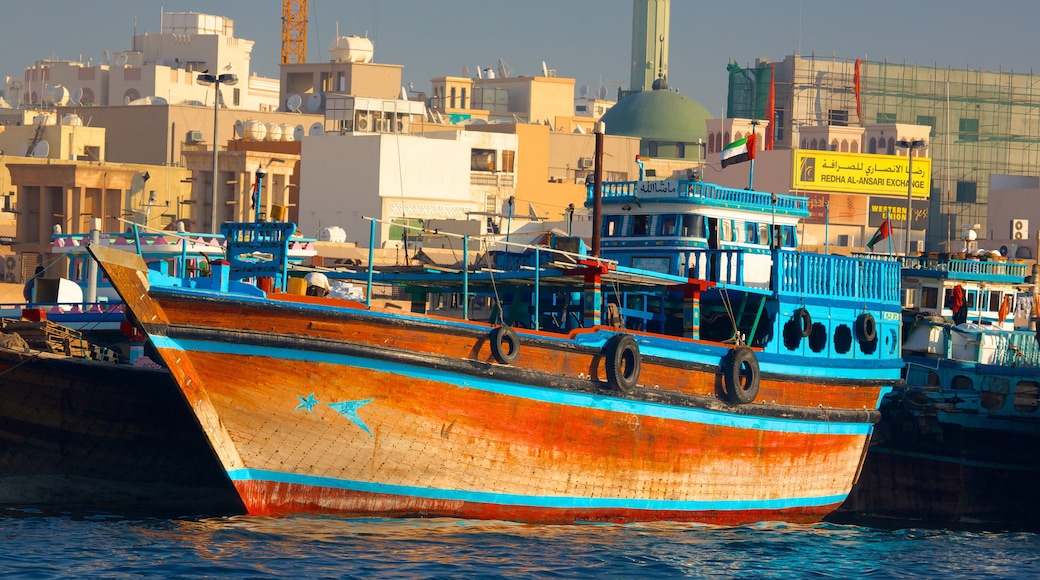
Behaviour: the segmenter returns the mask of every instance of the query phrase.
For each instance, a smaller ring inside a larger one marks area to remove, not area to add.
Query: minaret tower
[[[632,64],[629,91],[634,93],[657,88],[667,88],[668,70],[668,43],[670,16],[670,0],[634,0],[632,43]]]

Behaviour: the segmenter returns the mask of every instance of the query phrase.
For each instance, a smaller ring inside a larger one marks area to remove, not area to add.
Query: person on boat
[[[330,286],[327,278],[324,274],[317,272],[311,272],[304,277],[307,284],[306,295],[313,296],[323,297],[329,294],[330,290]]]
[[[34,298],[35,279],[42,275],[45,270],[43,266],[37,266],[34,275],[27,280],[23,289],[23,296],[27,303],[32,303]]]
[[[635,159],[635,163],[637,164],[639,172],[639,181],[644,181],[644,162],[641,160],[641,156],[638,154],[636,154]]]

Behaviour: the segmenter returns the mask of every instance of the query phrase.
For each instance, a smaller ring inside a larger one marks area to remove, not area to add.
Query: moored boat
[[[131,364],[112,352],[102,352],[75,340],[70,354],[41,347],[28,335],[45,325],[49,331],[57,326],[53,322],[5,321],[0,339],[0,508],[39,510],[46,513],[105,513],[139,517],[164,517],[241,513],[245,510],[185,400],[165,369],[153,365]]]
[[[862,463],[881,397],[900,379],[898,266],[891,262],[796,252],[796,222],[809,214],[805,198],[728,189],[697,182],[604,184],[603,255],[589,255],[580,239],[557,235],[545,244],[519,247],[490,240],[476,253],[467,237],[453,267],[363,268],[322,272],[365,287],[363,302],[287,293],[286,224],[225,224],[229,261],[217,263],[209,279],[173,277],[148,270],[138,256],[104,247],[89,247],[165,362],[196,415],[250,514],[329,513],[362,516],[445,516],[547,522],[671,520],[734,524],[765,520],[816,522],[844,501]],[[271,263],[242,262],[234,258],[261,248]],[[491,306],[492,322],[473,319],[480,306]],[[271,278],[267,292],[246,281]],[[380,292],[406,303],[379,301]]]
[[[981,253],[976,256],[945,255],[900,257],[905,296],[903,357],[905,361],[905,386],[895,390],[881,403],[882,418],[857,486],[833,519],[893,526],[918,524],[994,528],[1035,528],[1040,520],[1040,507],[1032,498],[1040,482],[1040,409],[1040,344],[1033,328],[1036,298],[1029,263]]]

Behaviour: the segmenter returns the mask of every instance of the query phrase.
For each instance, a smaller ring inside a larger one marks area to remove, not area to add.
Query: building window
[[[979,123],[978,119],[968,118],[961,118],[959,121],[959,141],[977,141],[979,134]]]
[[[772,126],[774,133],[774,141],[778,142],[784,139],[785,110],[782,108],[775,108],[774,117]]]
[[[680,159],[684,159],[686,157],[685,144],[680,142],[676,144],[676,158]]]
[[[850,151],[853,153],[858,153],[859,151],[859,145],[858,141],[855,140],[851,142]]]
[[[877,112],[877,124],[891,124],[896,123],[896,113]]]
[[[655,158],[658,156],[658,143],[655,141],[650,141],[648,144],[648,157]]]
[[[828,125],[833,126],[848,126],[848,110],[828,110]]]
[[[977,193],[977,182],[958,181],[956,185],[956,201],[960,203],[976,203]]]
[[[510,150],[504,150],[501,152],[502,162],[502,166],[501,171],[509,173],[514,173],[515,152]]]
[[[577,112],[582,113],[587,112],[588,109],[586,105],[576,105],[575,109],[576,111]]]
[[[873,154],[877,154],[877,140],[875,137],[871,137],[868,143],[868,153]]]
[[[632,236],[645,236],[648,234],[649,224],[649,215],[633,215]]]
[[[931,128],[931,134],[934,135],[936,127],[936,117],[927,115],[918,115],[916,120],[916,124],[919,125],[927,126]]]

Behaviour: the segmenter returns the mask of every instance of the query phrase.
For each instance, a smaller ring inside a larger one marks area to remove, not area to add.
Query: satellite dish
[[[605,87],[600,87],[599,92],[599,99],[602,100],[606,100],[607,96],[607,88]]]
[[[13,80],[10,84],[11,89],[16,91],[21,90],[23,86],[20,80]]]
[[[313,93],[308,96],[307,102],[307,106],[308,110],[312,112],[316,112],[320,110],[323,98],[321,93]]]
[[[70,103],[77,106],[81,104],[81,102],[83,95],[83,91],[82,87],[75,87],[71,89],[69,97]]]
[[[13,109],[18,109],[20,105],[20,98],[16,96],[11,99],[10,104]]]
[[[109,62],[110,54],[108,50],[104,50],[103,53],[103,58],[106,64],[110,63]]]
[[[310,126],[308,134],[310,136],[321,136],[325,134],[324,128],[321,122],[315,122]]]
[[[587,97],[588,91],[589,91],[589,87],[587,84],[583,84],[579,90],[580,96],[584,98]]]
[[[287,107],[288,111],[293,112],[300,112],[299,109],[302,103],[302,97],[297,94],[291,94],[288,98],[287,103]]]
[[[244,124],[242,120],[236,120],[234,126],[235,134],[238,139],[242,139],[244,135]]]
[[[124,52],[118,54],[115,61],[116,65],[121,67],[126,65],[128,61],[128,55]]]
[[[44,158],[48,157],[49,153],[49,141],[39,141],[33,150],[32,157],[37,158]]]
[[[301,125],[297,125],[293,131],[292,135],[295,141],[300,141],[305,135],[305,128]]]
[[[499,58],[498,63],[498,73],[501,78],[507,78],[513,71],[512,67],[511,67],[505,62],[503,58]]]
[[[461,72],[461,76],[464,78],[469,78],[470,76],[470,71],[468,66],[467,65],[463,65]]]

